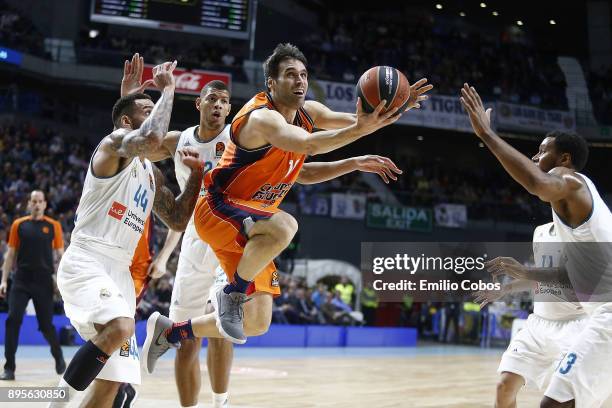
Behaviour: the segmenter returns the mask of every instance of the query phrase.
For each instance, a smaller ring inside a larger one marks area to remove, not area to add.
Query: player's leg
[[[218,338],[209,338],[207,350],[207,366],[212,392],[212,408],[221,408],[226,406],[229,402],[228,394],[230,377],[233,358],[233,344],[227,340]],[[207,313],[213,312],[212,306],[209,302],[206,309]],[[214,295],[214,286],[211,295]]]
[[[497,408],[516,408],[516,398],[525,381],[523,377],[517,374],[509,372],[502,372],[497,384],[495,406]]]
[[[53,311],[54,307],[53,298],[53,285],[32,288],[32,297],[40,330],[50,346],[50,350],[55,362],[56,373],[61,375],[65,372],[66,366],[55,326],[53,324]]]
[[[79,408],[95,408],[112,407],[118,391],[122,383],[100,379],[96,379],[89,388]]]
[[[207,359],[207,365],[212,392],[212,408],[219,408],[224,407],[228,400],[229,383],[233,358],[233,344],[227,340],[218,338],[208,338]]]
[[[180,401],[182,407],[189,407],[197,405],[201,384],[201,374],[199,356],[202,340],[201,338],[194,338],[181,341],[181,345],[176,354],[174,368],[176,383]]]
[[[252,227],[248,230],[248,241],[244,247],[243,254],[237,267],[236,273],[244,280],[251,281],[289,245],[298,229],[298,224],[294,217],[282,211],[279,211],[267,219],[261,219],[255,222]]]
[[[4,367],[4,373],[0,376],[0,380],[15,380],[14,373],[16,368],[15,357],[18,345],[19,333],[25,311],[30,298],[29,292],[24,288],[20,287],[18,283],[13,283],[9,296],[8,315],[5,324],[5,357],[6,361]]]

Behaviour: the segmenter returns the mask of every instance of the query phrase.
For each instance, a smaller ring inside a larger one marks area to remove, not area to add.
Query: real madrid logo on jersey
[[[137,167],[135,166],[138,166],[134,163],[132,166],[131,173],[132,177],[135,178],[137,177]]]

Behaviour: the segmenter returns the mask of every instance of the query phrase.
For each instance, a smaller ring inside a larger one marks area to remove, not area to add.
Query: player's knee
[[[264,334],[268,331],[271,321],[272,320],[264,316],[259,315],[249,319],[245,319],[244,324],[244,331],[247,336],[259,336]]]
[[[120,347],[122,344],[134,334],[135,327],[134,326],[134,320],[128,318],[120,317],[122,318],[117,318],[108,323],[106,329],[108,336],[110,340],[116,347]]]
[[[289,214],[281,212],[276,214],[275,224],[273,230],[273,234],[277,241],[282,244],[286,247],[291,241],[295,235],[298,229],[298,224],[294,217]]]
[[[190,339],[181,341],[181,345],[176,354],[177,359],[183,361],[190,361],[196,359],[198,359],[199,355],[200,347],[200,343],[201,339]]]
[[[208,341],[208,347],[212,349],[219,350],[226,348],[230,348],[232,347],[232,343],[222,338],[209,338]]]

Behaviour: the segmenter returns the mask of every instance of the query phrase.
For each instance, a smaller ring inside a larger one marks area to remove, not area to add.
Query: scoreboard
[[[249,28],[252,11],[250,0],[91,0],[91,21],[139,27],[172,30],[241,39],[247,39],[249,35]]]

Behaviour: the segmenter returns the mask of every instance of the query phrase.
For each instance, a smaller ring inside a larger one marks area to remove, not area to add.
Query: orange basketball
[[[357,84],[357,95],[361,99],[362,107],[365,112],[370,113],[379,105],[382,100],[386,100],[385,111],[399,106],[398,114],[406,109],[410,93],[410,85],[407,79],[400,71],[395,68],[387,66],[376,66],[367,70],[360,78]]]

